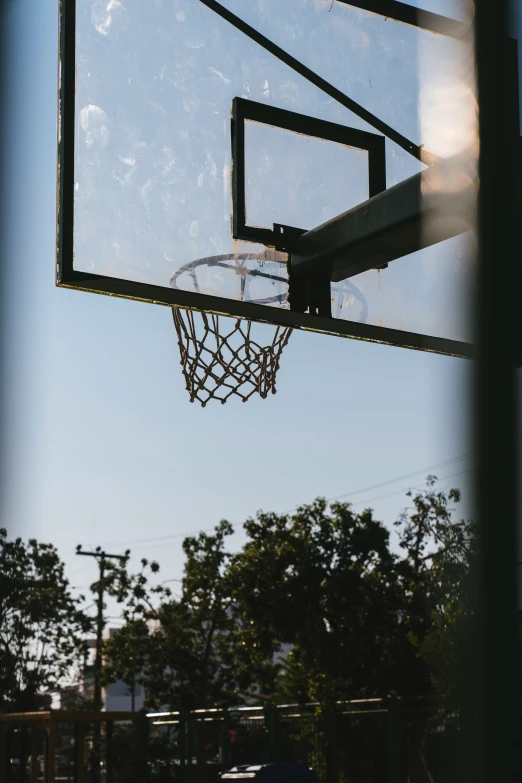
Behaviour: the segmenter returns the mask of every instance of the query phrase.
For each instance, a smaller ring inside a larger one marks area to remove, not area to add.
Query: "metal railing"
[[[374,699],[340,702],[330,711],[321,710],[317,704],[270,707],[243,707],[235,709],[149,714],[149,744],[163,743],[169,750],[164,768],[157,771],[188,781],[195,779],[210,781],[222,770],[238,764],[256,764],[273,762],[302,763],[313,768],[322,783],[413,783],[426,779],[424,772],[428,769],[434,783],[452,783],[456,778],[456,745],[458,741],[458,723],[455,717],[437,718],[431,703],[421,700],[410,701]]]
[[[72,712],[64,711],[0,716],[0,779],[10,783],[149,783],[214,783],[222,771],[239,764],[258,764],[280,762],[304,764],[314,769],[321,783],[419,783],[431,778],[436,783],[457,782],[456,763],[459,728],[457,717],[438,717],[431,704],[423,700],[411,701],[373,699],[339,702],[327,711],[315,704],[204,710],[149,713]]]

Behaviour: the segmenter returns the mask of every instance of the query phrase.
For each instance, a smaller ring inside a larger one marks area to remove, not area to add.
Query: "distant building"
[[[104,711],[132,711],[132,691],[126,684],[121,681],[116,681],[103,690]],[[137,711],[143,708],[144,704],[144,690],[142,684],[135,684],[134,689],[134,710]]]
[[[145,690],[141,684],[136,683],[134,687],[134,694],[128,685],[122,681],[117,681],[102,689],[102,702],[104,711],[118,711],[123,712],[132,711],[134,701],[134,710],[139,711],[144,707],[145,697]],[[82,699],[94,700],[94,677],[93,670],[96,648],[96,639],[88,639],[89,652],[84,664],[84,670],[83,677],[76,691]],[[280,651],[273,656],[273,663],[284,663],[293,645],[283,644]],[[118,628],[108,628],[104,633],[104,639],[108,640],[117,632]],[[62,701],[72,705],[74,698],[74,693],[64,693]],[[158,630],[160,624],[156,621],[148,621],[149,629],[151,633]],[[257,690],[256,688],[251,695],[254,701],[256,700]]]
[[[62,698],[62,706],[66,707],[74,702],[73,689],[80,698],[94,701],[94,676],[93,669],[96,651],[96,640],[90,638],[87,642],[88,648],[88,653],[84,662],[82,679],[77,687],[65,689]],[[131,688],[121,681],[117,681],[102,689],[102,697],[103,711],[133,711],[133,696]],[[134,687],[134,710],[137,711],[143,708],[145,695],[142,685],[137,682]],[[105,640],[110,639],[118,628],[107,628],[103,635]]]
[[[137,682],[132,689],[121,681],[117,681],[102,690],[102,699],[105,711],[132,711],[133,707],[136,712],[143,708],[145,696],[143,686]],[[105,639],[110,639],[118,629],[114,628],[110,628],[105,631],[104,636]]]

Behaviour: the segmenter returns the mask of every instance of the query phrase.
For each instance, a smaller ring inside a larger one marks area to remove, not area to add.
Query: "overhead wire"
[[[455,465],[473,456],[473,451],[465,453],[387,480],[339,495],[326,498],[327,502],[337,501],[397,483],[417,476],[424,473],[429,475],[432,471]],[[175,543],[177,539],[189,537],[201,533],[209,533],[215,531],[215,526],[210,528],[202,528],[181,533],[175,533],[163,536],[140,539],[123,539],[104,542],[104,545],[116,545],[120,544],[133,545],[145,544],[154,546],[141,547],[139,551],[156,548],[156,544],[160,545],[169,542]],[[356,501],[354,505],[381,499],[395,495],[407,490],[410,487],[403,487],[387,495],[382,495],[362,501]],[[287,514],[297,509],[302,504],[298,504],[278,514]],[[470,469],[454,475],[456,476],[468,473]],[[233,523],[231,527],[236,528],[242,523]],[[442,477],[451,478],[452,476]]]
[[[366,503],[370,503],[398,495],[413,489],[409,484],[391,492],[367,498],[356,501],[352,504],[358,506]],[[446,481],[472,472],[471,468],[468,469],[440,477],[440,481]],[[163,584],[168,581],[177,581],[181,582],[184,581],[177,578],[164,580],[161,584]],[[189,533],[177,534],[177,538],[181,537],[182,535],[186,537],[192,535]],[[201,530],[196,532],[213,532],[215,528],[209,528],[207,531]],[[156,548],[156,544],[152,545],[144,548],[145,549]],[[240,523],[237,523],[232,525],[235,529]],[[462,460],[466,455],[462,455]],[[453,459],[458,461],[458,457]],[[280,512],[284,514],[289,512]],[[420,487],[417,491],[421,491]],[[141,548],[140,552],[144,550]]]
[[[361,505],[364,503],[369,503],[373,502],[377,500],[385,499],[402,493],[413,488],[409,487],[401,487],[400,489],[383,495],[376,496],[359,501],[355,501],[352,505]],[[441,477],[442,482],[446,480],[446,479],[455,478],[462,475],[470,473],[472,469],[467,469],[467,470]]]

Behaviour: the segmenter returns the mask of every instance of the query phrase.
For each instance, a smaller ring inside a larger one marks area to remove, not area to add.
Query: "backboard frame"
[[[231,127],[232,155],[232,233],[234,239],[259,243],[279,249],[280,232],[275,224],[272,229],[248,225],[245,184],[246,180],[245,159],[245,129],[247,121],[271,127],[365,151],[368,153],[368,189],[370,198],[386,190],[386,168],[385,137],[370,132],[315,118],[299,113],[265,105],[248,99],[237,97],[233,100]],[[301,233],[306,230],[299,227],[285,227]]]
[[[469,343],[352,321],[333,319],[219,297],[85,272],[74,269],[75,138],[76,27],[76,0],[60,1],[59,39],[59,91],[57,213],[57,248],[56,283],[58,287],[108,295],[170,307],[174,306],[277,325],[287,326],[310,331],[464,358],[474,358],[475,347]],[[410,149],[410,154],[422,159],[421,149]],[[201,0],[207,7],[219,5],[211,0]],[[381,130],[388,137],[387,127]],[[408,147],[407,140],[403,140],[403,147]]]

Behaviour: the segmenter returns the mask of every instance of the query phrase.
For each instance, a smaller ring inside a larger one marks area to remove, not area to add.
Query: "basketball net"
[[[180,308],[172,308],[173,319],[177,334],[182,369],[191,402],[198,401],[204,408],[210,399],[218,400],[223,404],[235,395],[245,402],[256,393],[263,398],[276,393],[276,377],[282,352],[290,337],[293,328],[277,326],[270,344],[263,343],[262,336],[275,327],[263,324]]]

